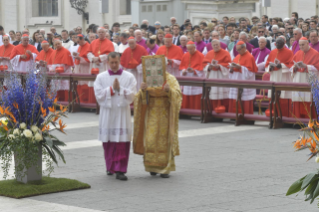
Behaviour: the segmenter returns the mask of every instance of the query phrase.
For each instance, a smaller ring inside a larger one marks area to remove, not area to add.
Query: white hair
[[[278,25],[274,25],[273,24],[272,29],[277,28],[275,29],[279,29]]]
[[[286,22],[290,20],[290,18],[285,18],[284,17],[283,22]]]
[[[220,45],[220,41],[216,39],[214,39],[210,42],[213,44],[214,42],[218,42]]]
[[[144,23],[145,21],[148,25],[149,21],[145,19],[141,22]]]
[[[186,35],[182,35],[181,37],[180,35],[180,41],[183,37],[184,38],[187,40],[188,39]]]
[[[265,41],[266,43],[267,41],[267,39],[263,36],[259,37],[259,40],[261,40],[261,39]]]
[[[101,29],[102,30],[105,32],[108,32],[106,31],[108,30],[103,27],[99,27],[97,30],[98,33]]]
[[[296,28],[292,31],[299,31],[297,32],[302,33],[302,30],[300,28]]]
[[[241,35],[245,35],[246,39],[248,39],[248,34],[245,32],[240,32],[239,34],[239,38]]]
[[[134,31],[134,35],[136,35],[137,32],[140,32],[141,34],[142,31],[138,29]]]
[[[157,24],[161,25],[162,24],[158,21],[156,21],[155,24]]]
[[[170,20],[175,19],[176,21],[176,18],[175,17],[171,17]]]

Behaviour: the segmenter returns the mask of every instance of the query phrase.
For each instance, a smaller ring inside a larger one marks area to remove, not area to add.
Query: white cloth
[[[80,45],[75,45],[77,46],[72,45],[69,50],[73,59],[73,63],[75,60],[73,54],[75,52],[77,52]]]
[[[134,69],[125,69],[126,71],[131,73],[135,78],[137,83],[136,86],[136,90],[139,91],[141,84],[143,81],[143,73],[142,64],[140,64]]]
[[[98,75],[94,83],[94,88],[96,99],[100,106],[99,125],[99,140],[103,142],[127,142],[131,141],[132,131],[130,104],[133,102],[136,91],[136,81],[133,75],[129,72],[123,71],[121,75],[111,75],[107,72],[102,73]],[[111,88],[116,77],[119,81],[120,87],[120,92],[114,91],[113,87],[112,89],[115,94],[111,97]]]
[[[281,63],[282,68],[276,71],[273,71],[269,72],[269,65],[265,70],[265,71],[270,73],[270,81],[277,82],[284,82],[291,83],[292,81],[291,73],[290,73],[289,69],[285,64]],[[291,99],[291,91],[286,91],[282,90],[281,93],[280,98],[285,99]],[[271,98],[271,90],[268,90],[268,98]]]
[[[119,51],[118,51],[121,55],[126,49],[127,48],[129,47],[129,44],[128,43],[124,45],[122,42],[119,46]]]
[[[117,43],[113,42],[112,41],[114,48],[114,52],[119,52],[119,47]]]
[[[229,74],[229,78],[232,80],[255,80],[255,73],[249,71],[245,66],[241,66],[241,69],[242,73],[238,72],[234,72]],[[243,91],[241,99],[243,101],[247,101],[255,99],[256,95],[256,89],[248,89],[244,88]],[[230,88],[229,97],[229,99],[237,99],[238,89],[236,88]]]
[[[172,65],[168,65],[167,63],[166,70],[167,71],[171,74],[176,77],[176,76],[180,76],[179,66],[180,66],[181,61],[173,59],[172,61],[173,61]]]
[[[308,83],[309,74],[306,72],[302,73],[303,72],[299,72],[293,73],[293,70],[294,66],[292,66],[289,71],[291,72],[292,80],[293,83]],[[292,94],[292,102],[311,102],[311,93],[309,92],[305,92],[293,91]],[[309,73],[311,72],[317,75],[318,75],[318,70],[312,65],[307,65],[308,71]]]
[[[54,80],[50,83],[54,83],[58,91],[67,90],[71,89],[70,88],[69,80]],[[70,66],[63,64],[55,64],[47,66],[49,67],[49,71],[51,72],[55,72],[55,68],[58,67],[64,67],[64,73],[70,73],[71,75],[72,71],[72,66]]]
[[[191,96],[194,95],[198,95],[202,94],[202,87],[190,86],[183,86],[182,93],[185,95]],[[187,73],[186,76],[189,77],[203,77],[205,76],[203,71],[194,70],[194,72],[196,72],[196,76],[195,73],[190,73],[185,70],[185,69],[180,71],[181,76],[184,76],[182,75],[184,71],[186,71]]]
[[[34,68],[33,66],[35,59],[37,56],[37,54],[33,53],[32,54],[32,59],[31,57],[29,61],[19,61],[20,59],[20,55],[16,55],[15,57],[11,59],[11,62],[13,70],[18,71],[25,72],[32,69],[33,68]]]
[[[4,36],[0,35],[0,46],[4,45],[3,44],[2,37]],[[14,42],[11,42],[11,36],[10,38],[9,34],[4,34],[8,36],[9,36],[10,43],[12,44]]]
[[[92,61],[95,56],[90,52],[87,55],[87,56],[90,62],[90,66],[89,70],[91,71],[92,68],[99,68],[99,73],[102,73],[110,69],[110,68],[107,62],[107,56],[109,55],[105,54],[99,55],[100,61],[101,61],[99,65],[97,65],[94,63]],[[90,87],[94,87],[93,82],[89,82],[88,85]]]
[[[80,64],[76,65],[75,63],[74,72],[74,73],[79,74],[90,74],[90,63],[86,61],[83,57],[80,57]],[[88,81],[80,81],[79,80],[78,85],[88,85]]]
[[[66,43],[64,43],[63,41],[62,46],[67,49],[71,52],[70,49],[73,45],[74,47],[74,42],[71,40],[70,40]]]
[[[259,60],[260,52],[256,60],[256,64],[258,69],[258,71],[265,71],[265,65],[269,56],[269,54],[265,57],[264,61],[263,61],[258,64],[257,61]]]
[[[209,97],[211,100],[228,99],[229,97],[229,88],[227,87],[211,87]],[[216,71],[211,70],[209,73],[208,78],[211,79],[229,79],[229,69],[219,64],[220,70]],[[207,76],[207,72],[208,70],[209,64],[204,68],[205,76]]]
[[[208,47],[205,47],[202,53],[205,57],[207,53],[208,53],[207,48]]]

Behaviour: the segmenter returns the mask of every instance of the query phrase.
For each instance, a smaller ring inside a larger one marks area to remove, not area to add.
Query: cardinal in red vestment
[[[10,70],[11,70],[10,56],[12,51],[13,50],[15,46],[11,44],[10,45],[10,40],[9,36],[5,35],[3,36],[2,37],[2,41],[4,45],[0,46],[0,65],[1,71]]]
[[[137,81],[137,90],[139,90],[140,86],[143,81],[142,59],[142,56],[146,56],[149,54],[143,46],[137,44],[134,37],[130,37],[128,40],[129,48],[125,49],[121,57],[121,64],[124,69],[125,70],[133,74],[135,77]]]
[[[39,71],[49,71],[48,64],[48,62],[54,50],[50,47],[49,43],[45,40],[41,42],[42,50],[36,58],[36,60],[38,67]]]
[[[100,73],[110,70],[107,61],[107,56],[110,52],[114,52],[115,51],[113,43],[108,39],[106,37],[107,30],[103,27],[99,27],[97,31],[98,33],[98,39],[92,41],[90,45],[89,51],[87,55],[88,58],[90,62],[90,71],[94,68],[98,68]],[[91,103],[96,103],[96,101],[93,86],[94,86],[92,81],[88,83],[89,89],[89,100],[87,100]]]
[[[90,68],[90,62],[87,56],[88,53],[90,48],[90,44],[84,40],[84,38],[82,34],[78,34],[77,37],[77,41],[79,45],[78,51],[73,53],[74,61],[75,64],[74,73],[79,74],[89,74],[91,73]],[[80,100],[80,103],[91,103],[95,103],[94,98],[89,99],[89,92],[88,82],[86,81],[79,81],[77,87],[77,92],[79,96]]]
[[[184,54],[182,49],[180,47],[173,44],[172,39],[173,36],[170,34],[166,34],[164,40],[164,45],[160,47],[159,48],[156,53],[156,55],[165,55],[166,59],[167,57],[168,64],[166,68],[169,73],[175,76],[180,76],[179,68],[183,54]]]
[[[187,44],[187,48],[188,52],[187,52],[183,55],[179,69],[181,70],[181,75],[183,76],[194,77],[204,77],[203,68],[203,63],[204,55],[196,49],[195,43],[191,41],[190,40]],[[183,92],[182,90],[183,96],[182,104],[181,108],[192,109],[196,109],[200,110],[201,108],[201,103],[202,89],[201,87],[187,86],[183,86]]]
[[[15,46],[11,53],[10,58],[12,66],[15,71],[23,71],[25,72],[34,68],[33,65],[36,58],[39,53],[35,47],[35,46],[29,44],[29,37],[27,34],[23,34],[21,41],[21,44]]]
[[[204,71],[207,72],[207,78],[214,79],[229,79],[229,69],[228,67],[231,62],[231,57],[228,51],[223,49],[220,44],[222,43],[219,40],[215,39],[211,43],[213,50],[208,52],[204,59],[203,63],[205,68]],[[211,87],[210,93],[209,95],[210,101],[212,108],[215,112],[220,113],[228,111],[229,101],[229,87]]]
[[[72,73],[72,66],[74,66],[73,59],[70,52],[65,48],[62,45],[62,41],[58,39],[55,39],[54,42],[55,49],[51,55],[51,56],[48,62],[49,66],[49,70],[55,72],[63,71],[63,73]],[[58,80],[56,84],[58,88],[58,94],[57,92],[58,101],[65,101],[63,102],[69,101],[69,88],[70,90],[69,80]]]
[[[308,83],[309,72],[314,74],[318,76],[319,64],[319,54],[317,51],[310,47],[307,38],[303,37],[299,41],[300,50],[294,55],[293,60],[295,64],[290,70],[292,73],[293,78],[293,82],[298,83]],[[293,91],[292,94],[292,98],[293,106],[292,110],[295,117],[300,118],[309,118],[310,112],[311,92],[305,92]],[[313,116],[311,117],[316,119],[315,111],[313,107],[312,112]]]
[[[258,70],[254,58],[246,48],[246,44],[242,41],[239,41],[236,45],[236,51],[239,53],[234,59],[230,66],[230,79],[235,80],[255,80],[255,74]],[[249,114],[253,114],[253,101],[256,96],[256,89],[243,89],[241,100],[242,100],[244,109],[244,113]],[[230,100],[229,105],[229,112],[236,113],[236,102],[238,90],[237,88],[230,88],[229,97]],[[238,104],[238,106],[240,113],[242,112]]]

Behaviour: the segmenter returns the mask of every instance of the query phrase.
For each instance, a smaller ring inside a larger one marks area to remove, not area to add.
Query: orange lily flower
[[[54,103],[57,103],[57,98],[55,98]]]
[[[48,125],[44,125],[41,131],[42,131],[42,132],[50,129],[50,126]]]
[[[9,114],[9,115],[15,124],[17,122],[16,119],[12,113]]]
[[[13,104],[14,108],[19,109],[19,107],[17,103],[15,101]]]
[[[55,116],[52,120],[54,122],[58,120],[59,118],[59,116]]]
[[[0,106],[0,113],[3,114],[4,114],[4,110],[2,106]]]
[[[5,108],[5,109],[4,113],[8,115],[9,115],[10,111],[9,112],[9,107]]]
[[[308,126],[308,127],[313,128],[314,124],[314,122],[313,121],[309,121]]]
[[[316,143],[317,142],[313,141],[309,144],[311,144],[310,150],[312,153],[316,153],[317,152],[316,147]]]
[[[299,149],[302,147],[300,143],[300,140],[297,140],[294,145],[294,148]]]
[[[64,132],[64,130],[62,129],[66,128],[66,125],[62,123],[62,121],[60,118],[59,123],[61,132]]]
[[[41,112],[44,117],[46,117],[47,113],[46,115],[46,111],[41,105]]]
[[[48,108],[50,112],[55,113],[56,111],[54,106]]]
[[[4,126],[5,131],[8,131],[8,127],[6,126]]]

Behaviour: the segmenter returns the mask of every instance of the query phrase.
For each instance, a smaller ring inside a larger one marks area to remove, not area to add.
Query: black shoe
[[[114,174],[112,172],[108,171],[107,170],[107,175],[112,176]]]
[[[158,174],[154,172],[150,172],[151,177],[152,176],[156,176]]]
[[[169,178],[170,177],[169,174],[161,174],[160,177],[165,178]]]
[[[116,174],[116,179],[118,179],[124,181],[128,180],[128,179],[125,175],[124,173],[118,172]]]

